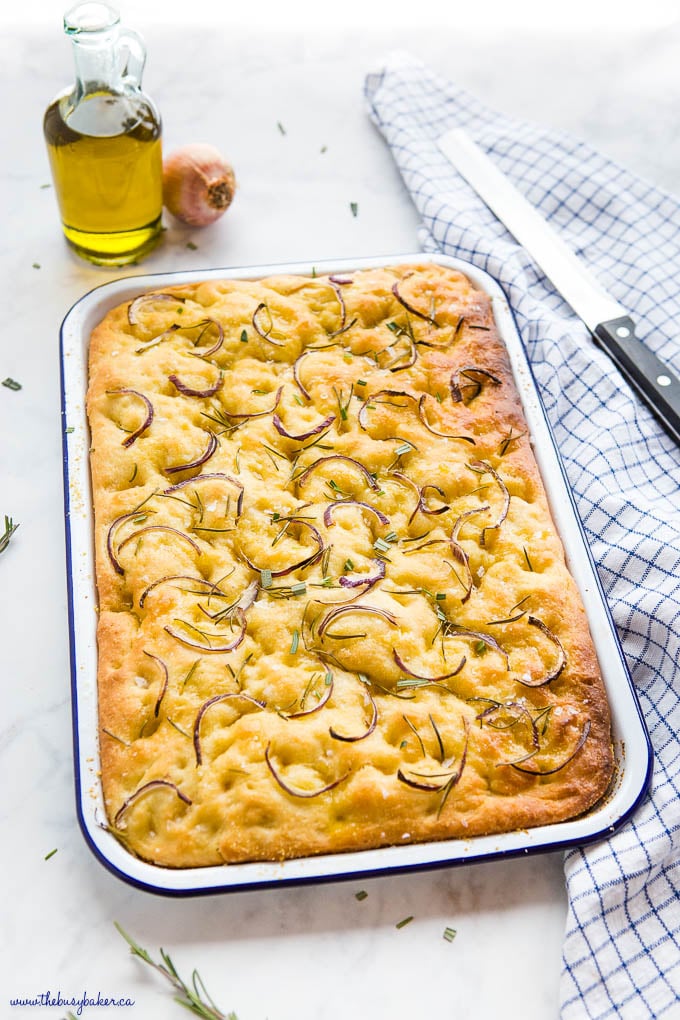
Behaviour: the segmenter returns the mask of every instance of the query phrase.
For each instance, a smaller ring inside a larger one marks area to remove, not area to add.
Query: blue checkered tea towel
[[[423,247],[469,260],[497,278],[512,306],[566,469],[647,722],[655,754],[652,792],[632,819],[606,841],[567,852],[565,863],[569,908],[563,952],[561,1020],[614,1017],[635,1020],[680,1017],[680,450],[632,393],[606,355],[593,345],[585,328],[524,251],[441,154],[435,140],[452,127],[463,127],[559,232],[603,284],[634,316],[639,337],[680,375],[680,202],[565,134],[499,115],[407,54],[393,54],[379,73],[367,75],[365,91],[371,117],[386,139],[423,221]]]

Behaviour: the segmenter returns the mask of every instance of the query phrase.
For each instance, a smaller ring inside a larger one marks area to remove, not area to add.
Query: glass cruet
[[[47,108],[44,119],[44,133],[65,237],[75,252],[92,263],[121,266],[137,260],[155,245],[161,236],[162,182],[161,120],[152,100],[141,90],[141,79],[147,53],[140,35],[121,27],[117,11],[105,2],[82,2],[64,15],[64,31],[72,42],[75,65],[75,83],[59,94]]]

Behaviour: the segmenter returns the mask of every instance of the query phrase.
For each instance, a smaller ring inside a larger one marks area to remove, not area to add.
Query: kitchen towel
[[[509,300],[538,383],[635,684],[654,747],[652,792],[629,822],[607,840],[566,853],[565,868],[569,903],[560,992],[562,1020],[614,1017],[632,1020],[680,1017],[680,450],[632,393],[606,355],[594,346],[586,329],[533,262],[438,150],[435,139],[452,127],[463,127],[558,231],[604,285],[634,315],[640,338],[680,375],[680,200],[645,182],[568,135],[500,115],[408,54],[392,54],[380,71],[366,77],[365,92],[371,118],[385,138],[423,221],[423,247],[469,260],[497,278]]]

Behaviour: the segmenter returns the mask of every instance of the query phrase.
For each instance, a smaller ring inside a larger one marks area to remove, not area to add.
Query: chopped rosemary
[[[59,849],[55,848],[49,852],[45,855],[44,860],[46,861],[53,857],[58,851],[58,850]]]
[[[260,582],[262,588],[267,589],[271,588],[272,584],[272,571],[266,568],[260,571],[261,578]]]
[[[70,434],[74,433],[75,429],[73,426],[72,426],[65,428],[65,434]]]
[[[245,343],[249,342],[248,341],[248,335],[246,329],[243,329],[240,335],[240,342]]]
[[[348,558],[345,562],[343,569],[343,570],[348,571],[353,571],[354,569],[354,564],[352,560]]]
[[[352,215],[356,218],[358,214],[358,203],[354,202],[350,202],[350,208]]]
[[[299,582],[292,585],[290,589],[292,594],[297,596],[306,593],[306,582]]]
[[[396,923],[395,927],[399,930],[409,924],[414,919],[414,915],[409,915]]]
[[[14,524],[12,519],[5,514],[5,530],[4,534],[0,536],[0,553],[2,553],[8,546],[13,535],[19,527],[19,524]]]
[[[282,136],[286,136],[286,130],[280,121],[277,121],[277,126],[279,131]]]
[[[405,442],[397,448],[394,451],[397,456],[401,456],[414,450],[414,448],[412,444],[408,442]]]
[[[361,386],[366,386],[367,384],[368,383],[364,380],[361,379],[357,380],[356,385]]]
[[[299,645],[299,639],[300,637],[298,629],[294,629],[293,633],[290,650],[290,654],[294,655],[297,653]]]
[[[390,543],[382,538],[377,538],[373,544],[373,548],[377,551],[382,553],[386,553],[390,551]]]
[[[526,548],[527,547],[523,547],[523,551],[526,562],[528,567],[531,572],[534,572],[534,568],[530,559],[529,554]]]
[[[443,933],[443,937],[446,941],[451,942],[456,938],[457,932],[456,930],[450,927],[446,927]]]
[[[362,901],[367,898],[368,894],[365,890],[360,890],[355,893],[355,897],[358,901]]]
[[[190,241],[186,243],[186,248],[192,251],[194,251],[198,250],[198,247],[194,242]]]
[[[2,383],[2,385],[14,391],[18,391],[22,389],[22,385],[18,382],[10,377],[7,377]]]
[[[125,931],[118,922],[114,922],[116,929],[128,944],[132,955],[138,957],[167,979],[175,992],[175,1001],[190,1012],[204,1020],[239,1020],[234,1012],[226,1014],[220,1010],[209,995],[197,970],[193,969],[190,986],[181,979],[174,964],[166,951],[160,948],[162,963],[155,962],[146,950],[139,945]]]

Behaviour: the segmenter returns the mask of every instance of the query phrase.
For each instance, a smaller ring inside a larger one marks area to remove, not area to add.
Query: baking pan
[[[68,601],[77,815],[87,843],[99,860],[116,875],[137,887],[167,895],[193,895],[256,887],[345,879],[374,874],[438,867],[566,848],[605,838],[628,819],[644,797],[651,775],[652,751],[627,668],[541,401],[507,301],[497,283],[485,272],[465,262],[444,256],[418,253],[393,257],[193,271],[131,277],[106,284],[84,295],[65,316],[61,331],[63,441]],[[507,348],[555,523],[567,553],[567,561],[582,596],[610,702],[617,769],[615,782],[604,800],[584,816],[569,821],[497,835],[396,846],[275,862],[252,862],[200,868],[171,869],[144,862],[133,855],[108,831],[99,774],[96,625],[97,619],[91,489],[88,458],[89,434],[85,410],[88,342],[92,330],[111,308],[150,289],[217,278],[257,279],[279,273],[306,275],[350,272],[361,269],[415,262],[433,262],[461,271],[491,297],[497,326]]]

